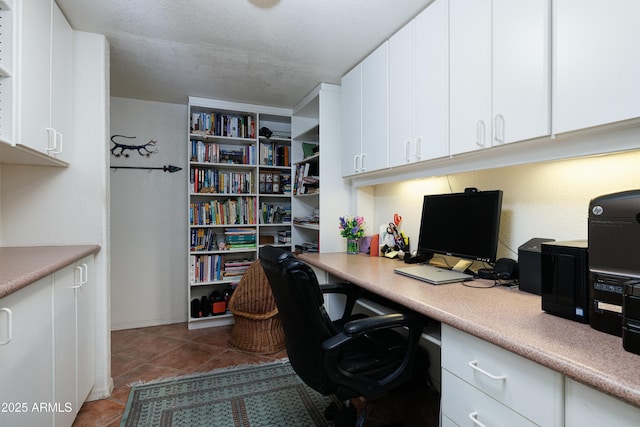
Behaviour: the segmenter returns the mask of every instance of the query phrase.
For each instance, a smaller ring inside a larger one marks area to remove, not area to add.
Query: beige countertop
[[[70,246],[44,246],[22,247],[0,247],[0,298],[4,297],[89,255],[100,251],[100,245],[72,245]]]
[[[582,324],[545,313],[541,308],[541,297],[536,295],[505,287],[474,288],[458,283],[435,286],[394,273],[392,268],[405,265],[401,261],[363,255],[349,255],[341,253],[326,253],[322,254],[301,254],[299,258],[336,276],[405,306],[438,321],[452,326],[550,368],[582,383],[634,405],[640,407],[640,356],[623,350],[621,338],[592,329],[588,324]],[[490,286],[491,281],[479,280],[466,285]]]

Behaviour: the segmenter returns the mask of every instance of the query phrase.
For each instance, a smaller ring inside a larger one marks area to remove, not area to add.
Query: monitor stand
[[[466,272],[467,269],[472,265],[473,261],[461,259],[456,264],[452,269],[453,270],[461,272]]]

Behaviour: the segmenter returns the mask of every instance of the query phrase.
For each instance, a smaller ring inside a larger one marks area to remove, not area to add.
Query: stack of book
[[[315,242],[305,242],[299,245],[295,245],[295,249],[297,253],[317,253],[319,250],[319,245],[317,241],[313,241]]]
[[[233,277],[242,276],[246,272],[249,267],[254,261],[250,260],[227,260],[224,264],[224,277]]]
[[[292,239],[291,238],[291,232],[290,230],[286,230],[284,231],[279,231],[278,233],[277,240],[278,238],[278,243],[282,243],[284,244],[291,243]]]
[[[255,229],[241,228],[227,228],[224,234],[225,236],[226,248],[230,250],[235,249],[255,249],[257,246],[256,231]]]

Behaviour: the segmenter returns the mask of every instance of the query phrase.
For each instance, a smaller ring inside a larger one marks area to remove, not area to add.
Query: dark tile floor
[[[228,342],[231,326],[192,330],[188,330],[186,323],[116,331],[111,333],[111,366],[114,388],[112,395],[105,399],[84,403],[73,425],[75,427],[115,427],[120,425],[130,389],[132,383],[213,370],[219,368],[247,364],[270,362],[286,357],[286,351],[270,355],[255,355],[239,352],[229,347]],[[425,391],[420,390],[393,397],[381,399],[373,405],[365,424],[368,427],[374,427],[385,423],[401,414],[407,426],[438,426],[437,409],[437,398]]]

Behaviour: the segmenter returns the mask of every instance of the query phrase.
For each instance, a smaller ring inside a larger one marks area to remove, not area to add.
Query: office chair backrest
[[[324,394],[334,393],[335,384],[327,379],[324,370],[324,354],[321,348],[321,343],[337,333],[324,308],[324,299],[314,271],[306,264],[296,259],[292,254],[281,249],[265,245],[260,251],[260,261],[269,281],[278,308],[284,331],[286,348],[291,365],[297,374],[311,387]]]

